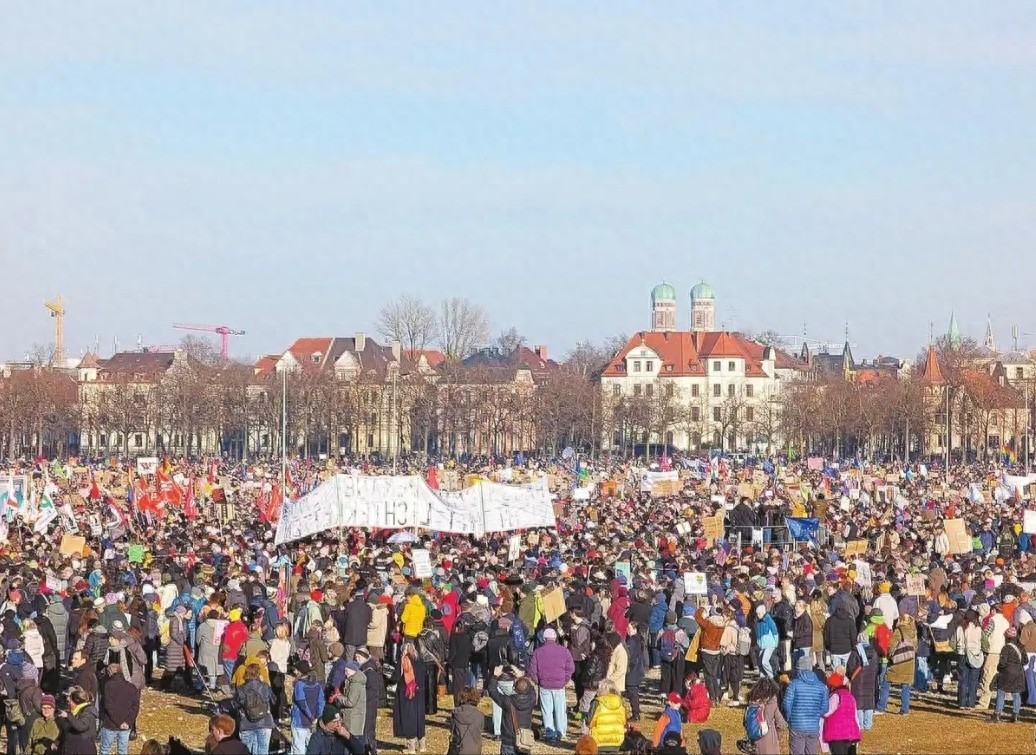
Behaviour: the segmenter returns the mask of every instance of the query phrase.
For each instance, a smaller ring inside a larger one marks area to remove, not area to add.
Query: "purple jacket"
[[[528,671],[528,675],[532,681],[544,689],[551,690],[563,690],[572,677],[575,669],[571,654],[569,650],[557,644],[557,642],[548,640],[544,645],[534,651]]]

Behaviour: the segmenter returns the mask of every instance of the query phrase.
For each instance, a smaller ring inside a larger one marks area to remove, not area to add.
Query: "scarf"
[[[408,655],[404,655],[402,663],[403,677],[405,685],[405,695],[406,699],[414,699],[417,689],[417,683],[411,657]]]

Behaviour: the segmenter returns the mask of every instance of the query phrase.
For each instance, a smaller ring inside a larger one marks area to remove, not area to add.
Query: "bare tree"
[[[516,327],[512,326],[497,336],[496,343],[502,354],[509,355],[516,351],[527,343],[526,337],[519,333]]]
[[[438,335],[438,324],[434,308],[415,296],[404,294],[397,299],[385,305],[380,311],[376,326],[380,335],[391,341],[399,341],[406,350],[412,352],[425,349]]]
[[[483,309],[467,299],[453,297],[442,301],[440,308],[438,333],[441,347],[448,360],[455,362],[461,361],[472,354],[480,344],[484,344],[489,338],[489,327],[487,315]]]

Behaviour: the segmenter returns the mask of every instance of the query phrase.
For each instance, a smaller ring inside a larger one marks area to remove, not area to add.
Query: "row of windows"
[[[643,386],[635,383],[632,394],[637,397],[644,395],[649,398],[654,396],[654,385],[649,383]],[[754,398],[754,386],[750,384],[744,386],[744,394],[746,398]],[[722,398],[722,384],[713,384],[713,397]],[[699,384],[691,384],[691,398],[700,397]],[[668,398],[674,395],[674,386],[671,382],[665,385],[665,394]],[[727,389],[727,397],[733,397],[737,394],[735,384],[728,384]],[[616,383],[613,387],[613,396],[617,397],[621,396],[621,386]]]
[[[718,360],[714,360],[712,363],[712,372],[722,372],[722,362]],[[727,362],[727,368],[728,372],[735,372],[737,368],[737,363],[732,360]]]
[[[634,360],[632,364],[634,373],[638,373],[642,371],[649,373],[654,372],[654,360]],[[722,361],[715,359],[712,363],[712,372],[722,372]],[[737,372],[737,362],[732,360],[727,362],[727,372]]]

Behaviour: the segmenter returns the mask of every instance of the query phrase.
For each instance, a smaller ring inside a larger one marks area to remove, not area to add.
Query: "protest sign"
[[[64,535],[59,546],[59,554],[70,556],[81,556],[86,542],[84,537],[73,535]]]
[[[924,575],[918,574],[908,574],[906,577],[907,594],[911,596],[922,596],[926,594],[925,578]]]
[[[676,532],[681,535],[685,535],[690,533],[691,527],[689,523],[685,522],[679,522],[676,526]]]
[[[521,548],[521,536],[516,534],[511,536],[509,540],[508,551],[508,562],[513,563],[519,559]]]
[[[809,471],[822,471],[824,467],[824,461],[823,457],[809,457],[807,461],[807,467]]]
[[[138,475],[153,475],[157,472],[159,461],[157,457],[138,457],[136,461],[136,470]]]
[[[129,562],[134,564],[143,562],[144,554],[144,547],[140,544],[131,544],[128,549],[127,556]]]
[[[53,576],[47,576],[45,580],[46,587],[54,593],[59,593],[67,588],[68,582]]]
[[[544,614],[547,623],[551,623],[555,621],[566,612],[566,608],[563,589],[556,588],[545,594],[543,598]]]
[[[956,518],[944,520],[944,526],[949,542],[950,553],[955,554],[964,554],[971,553],[973,549],[972,538],[968,535],[963,519]]]
[[[434,573],[430,562],[430,556],[428,551],[424,549],[414,549],[411,553],[413,564],[414,576],[418,579],[430,579]]]
[[[630,562],[626,561],[615,562],[615,567],[614,567],[616,578],[623,576],[625,577],[627,585],[631,585],[631,581],[632,571]]]
[[[1023,532],[1027,534],[1036,534],[1036,511],[1032,510],[1025,510],[1023,514]]]
[[[586,501],[590,500],[591,494],[591,489],[588,487],[577,487],[572,490],[571,497],[573,501]]]
[[[683,575],[685,593],[689,595],[707,595],[707,579],[705,574],[701,572],[685,572]]]
[[[724,530],[725,513],[721,511],[713,517],[703,517],[704,532],[704,536],[707,540],[714,541],[723,538]]]
[[[845,549],[844,554],[846,558],[856,555],[861,555],[866,553],[868,548],[868,540],[859,539],[857,540],[848,541],[845,545]]]

